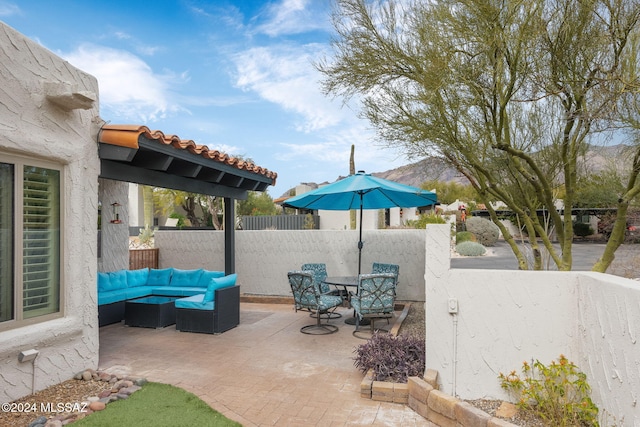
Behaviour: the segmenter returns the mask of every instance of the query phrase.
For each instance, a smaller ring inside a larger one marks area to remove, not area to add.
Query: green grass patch
[[[165,384],[149,382],[126,399],[109,403],[104,410],[91,414],[84,418],[73,423],[74,427],[103,427],[122,426],[153,427],[210,426],[214,427],[239,426],[242,425],[229,419],[213,409],[195,395],[175,386]]]

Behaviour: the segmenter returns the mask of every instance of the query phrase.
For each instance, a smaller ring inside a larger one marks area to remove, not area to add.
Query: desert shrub
[[[185,225],[185,220],[187,218],[183,215],[179,213],[174,212],[169,215],[169,218],[175,219],[179,219],[178,220],[176,224],[176,227],[180,229],[184,228],[186,224]]]
[[[425,366],[425,340],[412,336],[395,336],[385,333],[376,333],[366,343],[358,346],[355,351],[356,355],[354,365],[364,373],[373,370],[374,381],[390,381],[400,383],[407,383],[409,376],[423,376]]]
[[[154,234],[157,229],[153,228],[152,228],[147,224],[144,229],[139,229],[139,240],[140,244],[146,246],[153,247],[153,242]]]
[[[477,240],[474,234],[468,231],[462,231],[457,233],[456,234],[456,244],[458,244],[467,241],[471,241],[473,242],[478,241]]]
[[[522,410],[532,412],[546,421],[549,425],[561,427],[567,426],[598,426],[598,409],[589,396],[591,390],[585,374],[580,371],[576,365],[571,362],[561,354],[558,362],[552,361],[549,367],[537,360],[531,365],[526,362],[523,363],[522,371],[523,377],[521,377],[514,371],[507,375],[500,373],[501,387],[514,395],[517,400],[517,404]]]
[[[578,236],[579,237],[583,237],[588,236],[594,234],[594,231],[590,224],[586,223],[583,223],[577,222],[573,224],[573,229],[574,235]]]
[[[407,226],[412,227],[418,229],[425,229],[427,224],[446,224],[446,220],[440,215],[436,214],[421,214],[419,218],[415,220],[407,220]]]
[[[481,244],[477,242],[470,241],[466,241],[456,245],[455,249],[457,253],[463,256],[478,256],[482,255],[486,252],[486,248]]]
[[[471,217],[466,219],[466,230],[472,233],[476,236],[478,242],[485,246],[494,246],[498,239],[500,234],[500,231],[497,225],[490,221],[479,217]]]

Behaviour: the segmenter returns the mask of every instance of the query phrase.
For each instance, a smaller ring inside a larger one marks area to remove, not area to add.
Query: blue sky
[[[320,75],[313,66],[314,61],[331,54],[330,41],[332,35],[330,0],[278,0],[272,1],[190,0],[154,1],[42,0],[0,1],[0,20],[97,78],[99,82],[101,118],[113,124],[142,124],[228,153],[252,159],[256,164],[278,173],[277,185],[268,190],[274,199],[301,182],[330,182],[348,173],[350,146],[355,143],[356,169],[371,172],[380,172],[408,163],[399,153],[379,145],[367,122],[357,117],[357,105],[343,106],[342,100],[326,98],[320,91]]]

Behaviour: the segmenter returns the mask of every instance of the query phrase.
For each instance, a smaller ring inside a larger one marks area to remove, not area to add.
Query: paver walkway
[[[100,352],[99,369],[111,372],[122,372],[145,377],[150,381],[166,383],[181,387],[197,395],[215,409],[246,427],[259,426],[434,426],[405,405],[373,401],[360,397],[360,384],[364,375],[353,366],[354,349],[365,341],[352,337],[353,326],[346,325],[343,320],[353,313],[347,308],[340,309],[344,317],[330,321],[340,327],[338,333],[322,336],[311,336],[298,332],[302,326],[316,322],[305,312],[294,313],[292,305],[278,304],[241,303],[241,317],[239,326],[220,335],[196,334],[176,331],[174,326],[161,329],[127,327],[122,324],[109,325],[100,329]]]

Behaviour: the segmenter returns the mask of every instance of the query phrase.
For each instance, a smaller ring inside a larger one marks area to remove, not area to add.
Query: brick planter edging
[[[409,393],[408,402],[409,407],[424,418],[441,427],[518,427],[503,419],[494,417],[466,402],[449,395],[439,390],[437,384],[437,370],[427,370],[424,379],[419,377],[409,377],[408,382]]]

